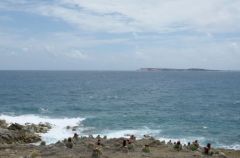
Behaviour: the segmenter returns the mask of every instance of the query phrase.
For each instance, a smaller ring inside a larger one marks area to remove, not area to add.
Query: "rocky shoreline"
[[[204,147],[199,146],[198,142],[196,141],[186,145],[179,142],[166,142],[157,140],[150,136],[146,136],[142,139],[138,140],[132,135],[128,138],[119,138],[109,139],[105,136],[99,136],[95,137],[91,136],[85,137],[81,137],[76,134],[72,137],[58,142],[54,144],[46,145],[45,141],[41,141],[40,133],[45,133],[52,128],[49,123],[29,124],[22,125],[15,123],[11,124],[7,124],[5,120],[0,120],[0,158],[71,158],[140,158],[144,157],[155,158],[190,158],[194,157],[203,158],[207,157],[218,158],[240,158],[240,150],[218,149],[212,148],[209,143],[208,146]],[[35,145],[31,143],[40,143],[40,145]]]

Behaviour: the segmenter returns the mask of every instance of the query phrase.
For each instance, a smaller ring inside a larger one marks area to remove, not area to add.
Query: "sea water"
[[[171,140],[175,141],[179,140],[185,143],[197,139],[203,145],[209,142],[216,147],[240,149],[240,72],[220,71],[171,71],[149,72],[125,71],[0,71],[0,119],[4,119],[9,122],[16,122],[23,124],[27,122],[31,123],[48,122],[54,126],[47,134],[42,134],[42,138],[49,143],[53,143],[57,141],[73,135],[74,131],[81,135],[107,135],[109,138],[126,136],[128,134],[133,134],[140,138],[144,135],[150,135],[162,140]],[[77,126],[77,131],[66,130],[66,126]]]

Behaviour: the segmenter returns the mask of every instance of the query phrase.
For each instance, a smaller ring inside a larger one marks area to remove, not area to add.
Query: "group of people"
[[[212,153],[211,149],[211,145],[209,142],[204,148],[200,149],[200,144],[199,146],[198,140],[193,141],[191,144],[189,141],[187,145],[184,144],[184,146],[182,146],[181,142],[179,141],[173,143],[173,148],[179,151],[183,149],[183,147],[187,149],[194,151],[199,150],[203,152],[203,153],[207,155],[211,155]],[[166,144],[172,145],[172,143],[170,139],[169,142]]]
[[[211,145],[209,142],[204,148],[200,148],[200,146],[197,139],[191,143],[189,141],[187,145],[182,145],[180,141],[179,141],[172,143],[170,139],[167,144],[169,145],[173,145],[173,148],[178,151],[182,150],[183,148],[188,149],[194,151],[198,150],[203,152],[203,153],[207,155],[211,155],[212,153],[211,149]],[[123,139],[122,143],[122,147],[121,148],[128,151],[130,150],[134,150],[134,148],[133,144],[136,139],[137,138],[133,135],[132,136],[131,134],[129,139]],[[79,138],[78,134],[76,132],[72,138],[70,137],[66,140],[64,141],[67,148],[73,148],[73,146],[74,142],[78,140]],[[104,144],[102,144],[100,135],[99,135],[96,137],[97,139],[96,145],[98,146],[102,146]],[[142,149],[145,151],[150,151],[150,150],[148,145],[144,145],[146,146]],[[107,138],[105,137],[104,137],[105,139]]]

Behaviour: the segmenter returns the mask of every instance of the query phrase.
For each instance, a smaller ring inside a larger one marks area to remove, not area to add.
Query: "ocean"
[[[171,71],[149,72],[127,71],[0,71],[0,119],[4,119],[10,122],[16,122],[23,124],[27,122],[31,123],[48,122],[55,126],[48,133],[42,134],[42,138],[49,144],[73,135],[74,132],[66,129],[66,126],[77,126],[77,133],[80,135],[105,135],[109,137],[121,137],[127,134],[133,134],[140,138],[144,135],[150,135],[162,140],[171,140],[175,141],[179,140],[184,143],[197,139],[203,145],[209,142],[215,147],[219,147],[236,149],[240,149],[240,72],[222,71]]]

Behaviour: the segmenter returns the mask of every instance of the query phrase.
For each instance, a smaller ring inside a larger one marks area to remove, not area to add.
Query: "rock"
[[[8,125],[5,120],[0,120],[0,128],[4,128],[4,129],[8,127]]]
[[[146,153],[150,153],[150,149],[149,145],[145,145],[143,149],[142,148],[142,152]]]
[[[153,140],[149,145],[150,147],[154,147],[158,146],[162,144],[159,140]]]
[[[11,124],[8,128],[10,130],[23,130],[24,128],[24,126],[17,123],[15,123]]]
[[[99,148],[95,148],[92,153],[92,156],[90,157],[95,158],[100,158],[102,154],[101,150]]]
[[[47,142],[43,141],[39,144],[42,146],[46,146],[46,143]]]
[[[70,126],[66,126],[67,131],[68,130],[72,128]]]
[[[128,151],[129,151],[127,146],[123,146],[125,147],[122,147],[122,152],[124,153],[128,153]]]
[[[131,142],[131,144],[128,144],[127,147],[129,151],[134,151],[134,146]]]
[[[219,154],[214,153],[216,154],[212,154],[214,155],[211,157],[216,158],[227,158],[227,156],[222,152],[217,153]]]
[[[92,149],[96,146],[95,145],[94,143],[90,143],[86,146],[90,149]]]
[[[66,143],[66,147],[71,149],[72,147],[73,149],[73,145],[72,138],[68,138],[68,139]]]
[[[26,130],[33,133],[46,133],[51,129],[51,125],[48,123],[42,124],[44,123],[39,123],[38,125],[34,124],[25,124],[27,125],[23,128]]]
[[[27,132],[23,130],[15,130],[1,129],[0,127],[0,143],[12,144],[15,143],[33,143],[37,142],[41,140],[40,136],[36,134]],[[11,126],[14,127],[16,126]]]
[[[29,158],[39,158],[40,157],[40,153],[39,152],[34,150],[34,152],[33,150],[29,156]]]
[[[201,157],[202,155],[199,151],[195,151],[193,155],[193,157]]]
[[[73,149],[73,143],[71,142],[67,142],[66,145],[66,147],[71,149],[72,147]]]
[[[72,126],[72,131],[77,131],[78,127],[79,126],[74,126],[73,128]]]

